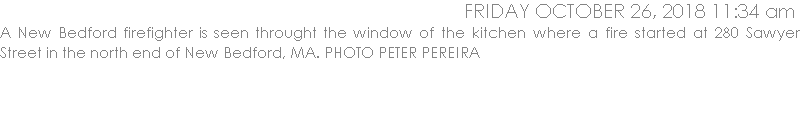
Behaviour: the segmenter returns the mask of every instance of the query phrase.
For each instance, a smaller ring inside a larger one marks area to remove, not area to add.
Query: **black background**
[[[245,29],[251,30],[258,26],[267,29],[293,29],[303,27],[330,27],[347,30],[370,28],[412,29],[417,31],[421,29],[448,27],[467,30],[471,27],[501,27],[505,29],[581,29],[582,39],[533,39],[531,32],[526,39],[354,39],[350,37],[343,39],[307,39],[297,42],[291,39],[165,39],[160,42],[150,39],[59,39],[55,36],[48,39],[0,39],[0,45],[17,49],[41,47],[71,47],[75,49],[112,49],[119,46],[129,50],[174,47],[190,47],[222,50],[225,46],[242,48],[253,47],[268,49],[282,47],[287,57],[291,47],[312,47],[319,56],[324,53],[324,47],[391,47],[395,46],[436,47],[478,47],[481,59],[144,59],[2,59],[4,69],[3,76],[14,76],[12,82],[20,81],[17,89],[30,92],[48,92],[53,95],[34,95],[45,102],[71,100],[54,98],[68,95],[93,100],[111,99],[106,104],[154,105],[168,101],[183,104],[216,108],[215,103],[233,104],[239,109],[254,108],[310,108],[315,105],[325,108],[346,105],[350,107],[369,107],[373,105],[438,108],[433,102],[442,103],[442,108],[458,107],[511,109],[518,108],[545,110],[600,107],[610,105],[625,108],[649,104],[679,105],[687,106],[701,99],[717,105],[734,96],[732,92],[772,90],[787,84],[779,83],[790,76],[779,73],[794,70],[796,39],[746,39],[744,29],[749,26],[765,29],[796,29],[796,19],[767,19],[762,15],[760,19],[629,19],[627,14],[625,19],[540,19],[530,16],[526,19],[464,19],[465,3],[503,4],[508,3],[531,4],[531,8],[543,2],[536,1],[500,2],[491,1],[469,2],[425,1],[223,1],[197,1],[174,3],[132,1],[107,3],[95,2],[45,3],[50,5],[27,5],[21,3],[4,7],[3,26],[16,33],[16,27],[22,27],[57,30],[61,25],[69,28],[96,27],[117,27],[119,32],[125,27],[177,27],[181,29]],[[603,37],[607,26],[630,31],[643,26],[650,28],[668,27],[707,28],[737,26],[740,30],[740,38],[732,39],[634,39],[588,39],[588,29],[598,29]],[[792,4],[770,3],[758,3],[762,11],[768,7],[792,7]],[[667,12],[661,8],[662,3],[650,3],[649,9],[660,15]],[[705,3],[707,9],[713,9],[713,4],[740,4],[732,2]],[[564,1],[559,3],[589,4],[610,2],[590,2]],[[85,96],[96,93],[109,95]],[[375,111],[385,108],[372,106]],[[469,110],[452,109],[452,111],[473,111]],[[629,9],[631,2],[624,2]],[[714,10],[706,10],[707,16]],[[696,2],[679,2],[684,4]]]

